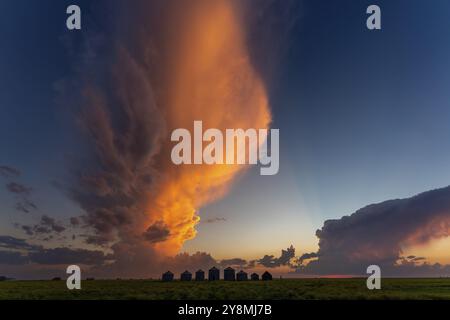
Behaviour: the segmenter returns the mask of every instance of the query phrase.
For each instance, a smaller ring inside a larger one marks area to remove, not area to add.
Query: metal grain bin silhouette
[[[251,276],[251,280],[259,280],[259,275],[255,273],[252,273]]]
[[[211,267],[213,268],[209,269],[208,276],[208,280],[211,281],[219,280],[220,278],[220,270],[215,267]]]
[[[162,277],[162,281],[172,281],[174,277],[174,274],[172,272],[168,271],[164,273],[163,273]]]
[[[180,279],[182,281],[191,281],[192,279],[192,273],[190,273],[190,272],[186,270],[187,271],[185,271],[181,274]]]
[[[262,275],[261,279],[265,281],[272,280],[272,275],[267,271],[265,271]]]
[[[235,270],[233,268],[229,267],[227,267],[224,271],[224,280],[229,281],[235,281]]]
[[[199,269],[200,270],[196,271],[195,276],[195,280],[197,281],[201,281],[205,280],[205,272],[203,270]]]
[[[244,281],[248,280],[248,274],[242,270],[240,271],[236,274],[236,280],[239,281]]]

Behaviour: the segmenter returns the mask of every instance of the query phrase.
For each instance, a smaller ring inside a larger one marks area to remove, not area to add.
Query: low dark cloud
[[[33,245],[28,243],[26,240],[13,237],[9,236],[4,236],[0,235],[0,249],[17,250],[21,250],[30,251],[39,249],[39,246]]]
[[[170,234],[170,230],[169,229],[162,221],[158,221],[150,226],[143,235],[145,240],[151,243],[155,243],[159,242],[164,241],[168,238]]]
[[[10,166],[3,165],[1,166],[0,167],[0,176],[1,176],[8,179],[13,178],[19,177],[21,173],[18,169],[15,168]]]
[[[450,233],[450,186],[422,193],[411,198],[391,200],[367,206],[349,216],[345,216],[340,219],[327,220],[321,229],[316,232],[319,242],[318,259],[298,268],[298,272],[314,274],[365,274],[367,266],[373,264],[379,265],[386,275],[406,275],[437,276],[448,270],[448,266],[423,264],[417,265],[419,261],[424,261],[424,257],[410,256],[406,258],[402,258],[402,248],[426,244],[433,240],[448,237]]]
[[[101,251],[96,250],[78,249],[73,249],[65,247],[53,248],[49,249],[39,245],[30,244],[28,241],[10,236],[0,236],[0,265],[8,265],[41,264],[45,265],[74,264],[101,265],[107,261],[108,256]]]
[[[8,236],[0,236],[0,269],[11,271],[6,276],[30,279],[37,278],[43,269],[58,271],[55,267],[59,265],[78,264],[86,265],[85,274],[103,278],[131,277],[138,278],[159,277],[163,271],[170,270],[177,274],[187,269],[193,272],[199,269],[207,270],[214,266],[224,268],[230,266],[236,268],[252,268],[258,266],[258,262],[254,260],[249,262],[240,258],[226,259],[219,261],[206,252],[197,252],[193,254],[183,253],[168,257],[159,255],[151,245],[141,241],[131,242],[119,242],[113,245],[111,253],[106,255],[103,251],[64,247],[54,248],[46,248],[40,245],[31,244],[26,240]],[[277,259],[277,265],[286,265],[294,249],[292,247],[282,251],[282,255]],[[14,266],[14,268],[7,267]]]
[[[95,250],[77,249],[72,249],[65,247],[49,249],[42,249],[36,252],[32,252],[29,256],[29,260],[34,263],[51,265],[54,264],[76,264],[97,265],[104,264],[106,256],[102,251]]]
[[[291,259],[295,258],[295,248],[291,245],[290,247],[285,250],[282,250],[280,257],[276,258],[275,256],[271,255],[266,255],[262,258],[258,260],[257,259],[257,263],[261,265],[266,267],[271,268],[288,265],[290,265]]]
[[[0,265],[4,264],[5,265],[20,265],[25,263],[29,260],[19,252],[10,251],[6,251],[0,250]]]
[[[244,267],[248,265],[247,260],[239,258],[234,258],[230,259],[225,259],[220,261],[220,266],[225,267],[229,267],[227,266],[234,267]]]
[[[201,252],[197,252],[191,255],[187,253],[181,253],[171,258],[167,259],[164,263],[166,263],[167,267],[177,272],[181,272],[186,269],[193,271],[200,269],[207,270],[212,267],[218,265],[218,263],[209,253]]]
[[[301,264],[306,260],[316,258],[318,258],[318,254],[316,252],[312,252],[310,253],[306,253],[302,255],[299,257],[298,257],[297,261],[300,265]]]

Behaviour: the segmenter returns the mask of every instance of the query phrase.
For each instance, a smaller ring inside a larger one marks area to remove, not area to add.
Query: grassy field
[[[382,290],[367,290],[365,279],[285,279],[265,282],[261,281],[235,282],[218,281],[214,282],[184,282],[176,281],[168,283],[152,280],[104,280],[82,281],[82,289],[70,291],[66,287],[65,281],[10,281],[0,282],[0,299],[148,299],[153,300],[200,299],[336,299],[450,299],[450,279],[382,279]]]

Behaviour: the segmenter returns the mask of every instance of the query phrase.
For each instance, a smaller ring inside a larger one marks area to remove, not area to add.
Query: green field
[[[366,285],[366,279],[290,279],[276,280],[265,282],[261,281],[233,282],[218,281],[214,282],[184,282],[176,281],[167,283],[153,280],[104,280],[82,281],[82,289],[70,291],[66,287],[65,281],[10,281],[0,282],[0,299],[149,299],[153,300],[196,299],[333,299],[450,299],[450,279],[382,279],[382,290],[367,290]]]

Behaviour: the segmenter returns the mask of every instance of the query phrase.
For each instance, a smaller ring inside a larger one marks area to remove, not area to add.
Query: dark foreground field
[[[69,291],[66,287],[65,281],[10,281],[0,282],[0,299],[150,299],[154,300],[193,299],[450,299],[450,279],[382,279],[382,290],[367,290],[365,279],[285,279],[265,282],[261,281],[255,282],[227,282],[223,281],[211,282],[184,282],[176,281],[169,283],[147,280],[105,280],[83,281],[81,290]]]

